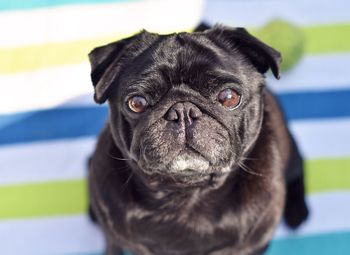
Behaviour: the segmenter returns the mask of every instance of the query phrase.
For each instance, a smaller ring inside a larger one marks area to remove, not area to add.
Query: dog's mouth
[[[147,164],[142,166],[138,165],[140,170],[145,174],[146,179],[151,180],[150,182],[156,181],[160,186],[160,183],[169,188],[173,185],[178,188],[179,187],[196,187],[204,185],[214,185],[215,181],[214,180],[222,176],[226,176],[231,170],[232,162],[222,162],[216,165],[203,155],[190,147],[186,146],[169,161],[165,164],[161,163],[156,165],[153,161],[153,165],[149,167]]]
[[[174,151],[168,154],[169,157],[162,157],[168,159],[164,161],[151,160],[144,157],[142,161],[135,161],[139,168],[145,174],[149,176],[156,177],[169,178],[175,181],[192,183],[210,178],[211,175],[220,176],[230,171],[232,165],[232,161],[211,161],[210,157],[206,157],[206,153],[202,153],[186,143],[181,149],[174,148]],[[178,152],[174,152],[178,149]]]
[[[161,179],[166,178],[187,182],[194,182],[201,179],[208,179],[210,175],[220,175],[232,162],[234,158],[231,148],[230,137],[227,130],[216,120],[204,114],[201,119],[192,124],[187,131],[182,129],[178,130],[174,123],[170,124],[162,119],[152,124],[145,130],[139,133],[141,138],[139,143],[135,143],[131,150],[135,156],[135,162],[140,170],[146,175]]]

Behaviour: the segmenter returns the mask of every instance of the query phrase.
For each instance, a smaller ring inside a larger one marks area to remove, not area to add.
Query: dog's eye
[[[140,96],[134,96],[128,99],[128,105],[129,109],[136,113],[140,113],[144,111],[148,105],[147,101],[144,97]]]
[[[234,90],[229,88],[227,88],[223,90],[218,94],[218,101],[225,107],[230,109],[234,109],[235,108],[239,105],[241,96]]]

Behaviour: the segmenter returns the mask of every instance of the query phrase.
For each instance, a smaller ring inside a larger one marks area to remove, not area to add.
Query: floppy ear
[[[89,54],[89,58],[91,66],[91,78],[95,91],[94,98],[95,102],[101,104],[105,102],[110,94],[111,86],[116,79],[120,71],[121,59],[125,50],[130,43],[134,40],[137,35],[134,36],[93,49]]]
[[[197,26],[193,31],[194,32],[202,32],[211,28],[212,27],[205,22],[202,22],[198,25]]]
[[[276,79],[280,79],[280,65],[282,61],[282,56],[279,52],[248,33],[244,28],[231,28],[217,25],[210,29],[205,32],[211,40],[225,47],[229,47],[233,50],[237,49],[245,55],[256,68],[259,72],[263,74],[267,72],[270,67]]]

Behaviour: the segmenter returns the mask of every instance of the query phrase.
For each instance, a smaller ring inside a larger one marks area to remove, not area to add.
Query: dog
[[[90,215],[102,227],[106,240],[106,254],[120,255],[126,249],[136,255],[256,255],[264,253],[282,216],[289,227],[296,228],[308,217],[308,210],[304,198],[303,161],[289,130],[278,102],[266,85],[264,74],[270,69],[276,78],[280,77],[281,54],[277,51],[251,35],[243,28],[233,28],[217,25],[211,28],[202,25],[192,33],[179,33],[160,35],[143,30],[134,36],[96,48],[89,55],[95,102],[101,104],[108,100],[109,116],[106,126],[100,135],[94,152],[89,161],[89,173]]]

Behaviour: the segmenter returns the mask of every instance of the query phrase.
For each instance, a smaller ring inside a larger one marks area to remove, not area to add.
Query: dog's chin
[[[185,152],[178,153],[180,154],[174,159],[170,161],[170,162],[166,167],[166,172],[168,172],[171,174],[176,174],[182,176],[189,176],[194,175],[203,174],[207,173],[209,168],[210,168],[210,163],[207,159],[195,152],[187,150],[183,151]]]
[[[184,149],[178,156],[173,159],[167,164],[161,164],[156,167],[154,166],[154,162],[152,162],[152,168],[142,167],[141,169],[143,173],[153,180],[158,180],[163,183],[167,185],[172,184],[183,186],[196,186],[207,185],[211,183],[215,177],[222,176],[228,173],[231,169],[229,165],[225,166],[216,166],[211,164],[209,160],[202,156],[198,153],[191,150]]]

